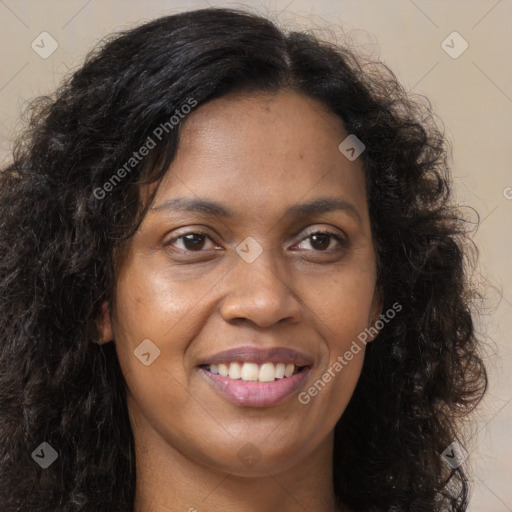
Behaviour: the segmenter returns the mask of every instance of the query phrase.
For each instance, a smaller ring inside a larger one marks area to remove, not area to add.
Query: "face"
[[[259,474],[283,470],[299,463],[318,450],[332,453],[333,428],[348,404],[360,374],[364,356],[364,344],[351,351],[357,336],[374,322],[380,312],[375,292],[376,268],[361,160],[349,161],[337,147],[348,135],[341,120],[316,101],[287,90],[271,95],[233,95],[215,100],[190,113],[183,125],[178,153],[139,231],[132,239],[119,270],[113,319],[104,318],[104,343],[113,339],[127,384],[128,405],[134,430],[158,440],[168,453],[178,453],[192,461],[240,475]]]

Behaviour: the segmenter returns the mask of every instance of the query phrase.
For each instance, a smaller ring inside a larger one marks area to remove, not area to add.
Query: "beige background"
[[[453,172],[459,202],[475,207],[481,217],[481,226],[473,237],[480,250],[480,277],[488,280],[486,308],[477,328],[486,338],[486,349],[491,381],[489,392],[478,413],[473,444],[467,447],[473,460],[474,482],[470,511],[495,512],[512,511],[512,335],[512,272],[509,265],[512,258],[512,175],[511,167],[512,75],[512,0],[358,0],[285,0],[246,2],[155,0],[136,1],[106,0],[0,0],[0,43],[2,48],[0,70],[0,159],[7,163],[10,141],[20,127],[19,111],[26,99],[52,91],[65,75],[79,66],[86,52],[105,34],[158,16],[206,6],[249,6],[258,12],[278,17],[284,22],[306,27],[329,28],[339,35],[340,25],[361,50],[381,58],[391,67],[407,89],[427,96],[445,124],[447,133],[453,144]],[[469,48],[454,60],[442,49],[441,42],[455,30],[468,42]],[[58,42],[59,47],[48,59],[42,59],[30,45],[44,30]]]

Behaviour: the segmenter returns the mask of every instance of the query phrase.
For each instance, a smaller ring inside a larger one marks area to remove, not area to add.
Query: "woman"
[[[460,213],[451,204],[446,142],[428,106],[407,95],[389,69],[303,33],[284,33],[267,19],[235,10],[207,9],[161,18],[109,38],[55,94],[35,102],[29,127],[16,146],[12,164],[1,173],[1,269],[0,504],[3,511],[249,511],[466,511],[468,492],[460,423],[485,392],[486,376],[473,328],[470,299],[474,290],[466,277],[467,238]]]

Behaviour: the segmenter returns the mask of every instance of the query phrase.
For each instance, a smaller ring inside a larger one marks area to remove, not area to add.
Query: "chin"
[[[290,443],[286,446],[273,446],[255,441],[253,442],[248,438],[247,442],[243,443],[238,442],[226,448],[220,453],[215,454],[211,453],[208,454],[208,460],[204,463],[213,468],[235,476],[246,477],[267,477],[271,474],[278,473],[288,470],[300,461],[306,455],[299,450],[298,447],[304,448],[304,441],[298,441],[295,443]],[[206,452],[202,452],[203,458]]]

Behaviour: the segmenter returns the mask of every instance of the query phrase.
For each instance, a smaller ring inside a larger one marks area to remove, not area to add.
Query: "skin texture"
[[[103,343],[114,342],[128,388],[127,397],[136,448],[137,489],[134,511],[216,511],[296,511],[300,505],[306,510],[325,512],[335,510],[332,482],[333,428],[347,406],[360,374],[364,355],[363,349],[305,406],[296,397],[319,379],[382,312],[375,290],[376,270],[363,171],[359,160],[348,161],[337,148],[348,135],[341,120],[318,102],[286,89],[272,95],[231,95],[212,101],[193,111],[183,123],[178,152],[150,210],[128,248],[119,269],[115,308],[103,314]],[[310,356],[314,362],[305,384],[289,398],[273,407],[251,408],[233,404],[215,390],[196,367],[202,358],[242,345],[294,348]],[[234,218],[157,208],[170,198],[212,199],[235,211]],[[299,218],[285,216],[285,211],[294,204],[324,197],[342,199],[354,205],[357,215],[340,210]],[[162,352],[150,366],[144,366],[132,353],[144,339],[150,339]],[[246,263],[235,250],[250,235],[264,250],[253,263]],[[247,442],[253,445],[262,458],[252,467],[247,467],[236,454]],[[195,252],[182,238],[171,242],[173,238],[198,231],[208,233]],[[315,243],[308,235],[327,230],[348,240],[345,248],[333,237]]]

